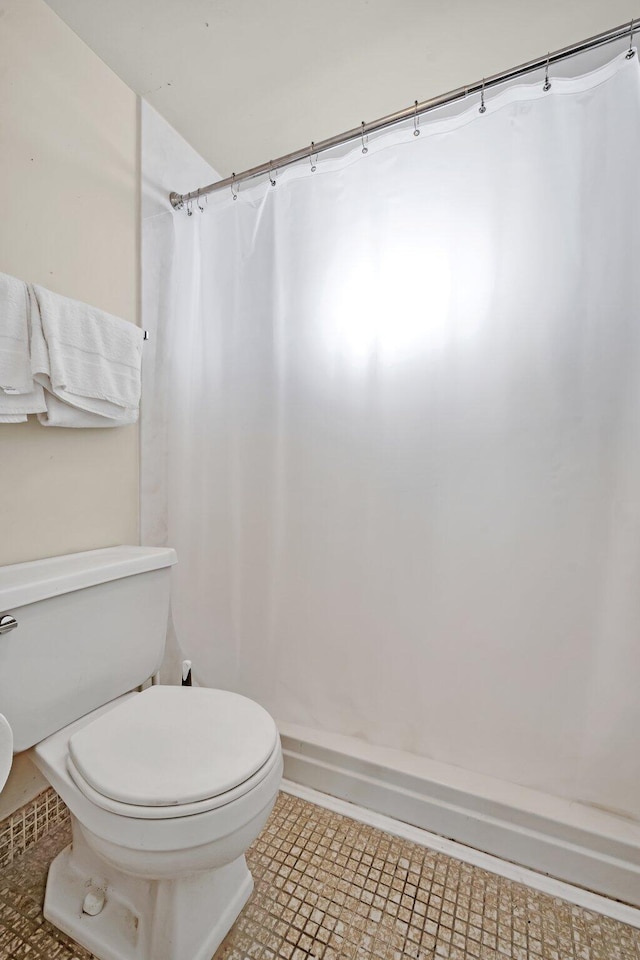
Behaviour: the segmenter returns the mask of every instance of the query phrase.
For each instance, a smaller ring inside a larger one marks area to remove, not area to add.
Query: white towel
[[[46,412],[38,414],[38,419],[42,426],[72,428],[107,428],[126,425],[136,422],[137,416],[137,410],[132,410],[130,418],[125,417],[117,419],[110,418],[80,409],[60,400],[53,394],[45,391]]]
[[[23,413],[18,414],[14,414],[2,412],[0,415],[0,423],[19,423],[26,422],[28,419],[27,415]]]
[[[27,414],[42,412],[46,410],[42,386],[35,383],[32,376],[29,353],[28,290],[24,282],[8,275],[0,273],[0,422],[10,423],[27,421]]]
[[[46,388],[47,413],[39,416],[40,423],[50,426],[81,427],[105,427],[129,424],[137,421],[141,387],[141,366],[143,331],[134,325],[90,306],[60,296],[33,284],[30,290],[31,310],[31,369],[36,380]]]

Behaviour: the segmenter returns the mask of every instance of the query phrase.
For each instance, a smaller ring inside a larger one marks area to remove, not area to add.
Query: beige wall
[[[225,176],[330,136],[422,100],[466,84],[626,22],[640,9],[630,0],[474,0],[281,0],[184,3],[168,0],[48,0],[50,4],[128,84],[149,102],[203,157]]]
[[[41,0],[0,0],[0,270],[44,285],[57,292],[88,302],[135,322],[138,315],[138,124],[136,97]],[[26,424],[0,426],[0,564],[138,540],[138,445],[136,428],[66,430],[42,427],[34,420]],[[0,798],[0,819],[41,789],[42,781],[22,758]]]

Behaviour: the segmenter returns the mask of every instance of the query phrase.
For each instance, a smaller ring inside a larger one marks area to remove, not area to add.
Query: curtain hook
[[[270,163],[269,174],[269,180],[272,187],[276,186],[275,174],[273,170],[272,164],[272,160]]]
[[[545,70],[545,78],[543,86],[543,91],[548,92],[551,88],[551,83],[549,79],[550,52],[549,54],[548,52],[546,65]]]
[[[362,154],[365,154],[369,151],[365,144],[365,121],[363,120],[361,124],[362,130],[361,136],[362,140]]]
[[[235,183],[236,174],[233,171],[232,176],[232,182],[230,186],[231,191],[234,202],[238,199],[238,192]]]
[[[636,53],[633,48],[634,28],[634,22],[635,21],[631,20],[630,25],[630,38],[629,49],[626,55],[626,59],[632,59]]]
[[[188,200],[186,205],[187,211],[187,216],[191,217],[193,215],[192,204],[192,200]]]
[[[198,188],[197,195],[197,206],[201,213],[204,212],[205,207],[201,204],[200,199],[200,189],[202,188]]]
[[[485,94],[485,79],[483,78],[481,90],[481,100],[479,110],[479,114],[484,114],[486,111],[485,98],[484,100]]]
[[[414,129],[413,133],[414,137],[418,137],[420,134],[419,124],[418,107],[418,100],[415,101],[414,120]]]
[[[316,159],[314,163],[313,156],[315,145],[314,141],[312,141],[310,151],[309,157],[310,163],[310,168],[312,173],[316,171],[317,157],[316,153]]]

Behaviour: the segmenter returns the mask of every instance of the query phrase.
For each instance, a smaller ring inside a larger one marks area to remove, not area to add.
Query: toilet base
[[[62,851],[52,863],[48,875],[44,907],[44,917],[102,960],[210,960],[233,924],[254,888],[244,855],[224,866],[173,880],[146,880],[124,874],[100,858],[88,846],[77,824],[73,821],[73,843]],[[89,891],[95,892],[99,901],[104,893],[104,907],[96,916],[82,912],[85,898]]]

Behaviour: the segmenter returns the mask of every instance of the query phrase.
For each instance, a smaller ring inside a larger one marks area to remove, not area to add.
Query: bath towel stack
[[[26,419],[26,413],[36,413],[42,425],[64,427],[107,427],[131,424],[137,420],[141,388],[141,365],[143,332],[132,324],[92,307],[55,294],[37,285],[28,285],[0,274],[0,422],[16,422]]]

